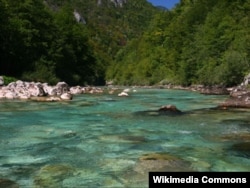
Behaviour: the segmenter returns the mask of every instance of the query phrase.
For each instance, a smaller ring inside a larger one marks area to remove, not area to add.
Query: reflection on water
[[[147,176],[149,171],[250,171],[250,121],[249,110],[244,109],[219,110],[215,108],[226,96],[210,96],[188,91],[157,89],[137,89],[136,91],[129,93],[129,97],[120,97],[116,95],[94,94],[90,95],[86,94],[77,96],[70,102],[51,102],[1,101],[0,106],[0,180],[18,184],[22,187],[90,187],[132,187],[137,186],[147,187]],[[179,115],[159,114],[157,110],[163,105],[173,104],[183,112]]]

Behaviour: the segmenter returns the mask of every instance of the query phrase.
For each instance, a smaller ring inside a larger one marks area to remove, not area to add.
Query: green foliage
[[[62,80],[71,85],[102,85],[107,80],[113,80],[116,84],[131,85],[178,84],[184,85],[199,84],[210,85],[219,84],[227,86],[232,86],[240,83],[246,73],[250,72],[250,20],[250,0],[237,0],[233,1],[223,0],[182,0],[174,9],[162,11],[152,6],[145,0],[128,1],[120,6],[109,0],[102,0],[100,4],[92,0],[76,0],[72,1],[64,0],[0,0],[0,74],[25,80],[47,82],[52,84]],[[81,22],[77,22],[74,15],[75,10],[82,16]]]
[[[214,0],[201,0],[197,1],[189,0],[183,0],[172,10],[155,14],[144,34],[139,38],[134,40],[134,45],[128,45],[117,54],[116,61],[109,69],[107,75],[108,79],[112,81],[112,78],[122,85],[125,81],[117,77],[125,78],[132,84],[148,84],[167,83],[186,85],[196,84],[233,86],[242,82],[244,75],[250,71],[250,64],[249,60],[250,52],[250,29],[249,20],[250,4],[249,0],[238,0],[232,1],[222,0],[218,1]]]
[[[3,77],[4,81],[4,85],[8,85],[9,83],[17,81],[18,80],[14,77],[6,76],[4,75]]]
[[[114,2],[104,0],[98,5],[96,1],[90,0],[85,1],[79,0],[70,1],[64,0],[49,0],[45,1],[39,0],[0,0],[0,20],[1,24],[0,33],[0,61],[0,74],[18,77],[19,79],[43,81],[53,83],[59,80],[63,80],[72,85],[92,84],[99,85],[105,83],[105,73],[107,68],[114,58],[119,50],[126,45],[129,40],[140,35],[147,26],[152,16],[157,10],[144,0],[132,1],[125,2],[122,7],[116,6]],[[82,22],[77,22],[72,12],[77,11],[82,17]]]
[[[94,67],[95,67],[96,61],[92,53],[89,48],[88,44],[87,35],[85,28],[81,25],[77,23],[77,22],[72,14],[73,10],[71,6],[64,6],[56,13],[55,22],[57,24],[60,37],[57,42],[57,46],[61,49],[57,52],[60,54],[57,58],[57,63],[55,69],[56,75],[60,78],[66,80],[68,84],[73,85],[88,83],[93,83],[95,78],[95,71]]]
[[[220,80],[223,81],[223,85],[230,85],[228,86],[236,85],[242,82],[247,71],[248,72],[249,71],[249,67],[247,63],[246,59],[243,55],[236,51],[226,51],[223,57],[222,62],[222,63],[219,68],[220,72],[219,77],[220,75]]]
[[[221,73],[219,72],[223,70],[219,69],[218,70],[218,66],[216,60],[214,58],[210,58],[205,61],[207,62],[203,64],[205,65],[203,66],[197,71],[197,75],[198,77],[199,83],[203,83],[202,84],[211,86],[212,85],[219,84],[219,76]]]
[[[43,82],[47,82],[52,85],[55,84],[60,81],[59,78],[56,77],[54,73],[54,67],[53,65],[54,63],[45,59],[45,57],[41,57],[36,63],[35,61],[34,67],[34,71],[24,72],[21,78],[22,79],[28,81]]]

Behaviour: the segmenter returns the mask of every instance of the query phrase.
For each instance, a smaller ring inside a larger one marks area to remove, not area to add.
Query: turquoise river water
[[[4,100],[0,101],[0,179],[7,179],[13,181],[22,188],[33,188],[51,187],[55,188],[106,187],[147,187],[147,172],[152,171],[162,171],[235,172],[250,172],[250,122],[249,109],[235,109],[219,110],[214,108],[228,96],[203,95],[196,92],[179,90],[132,88],[128,97],[119,97],[115,94],[84,94],[74,96],[73,100],[65,102],[40,102]],[[178,114],[159,114],[157,110],[163,105],[173,104],[184,113]]]

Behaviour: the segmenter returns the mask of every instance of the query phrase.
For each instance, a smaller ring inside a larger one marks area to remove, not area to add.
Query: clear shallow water
[[[61,187],[65,188],[92,187],[147,187],[147,171],[159,171],[250,171],[250,110],[245,109],[223,110],[211,110],[226,98],[226,96],[211,96],[183,90],[149,89],[137,89],[130,92],[128,97],[119,97],[115,94],[86,94],[75,96],[71,102],[38,102],[16,101],[0,101],[0,179],[11,179],[22,187]],[[160,115],[156,112],[161,106],[169,104],[174,105],[185,113],[181,115]],[[145,161],[145,156],[149,156]]]

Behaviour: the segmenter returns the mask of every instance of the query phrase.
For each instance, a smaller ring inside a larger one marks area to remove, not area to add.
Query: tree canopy
[[[84,1],[78,0],[69,1],[65,0],[0,0],[0,75],[5,75],[29,81],[47,82],[52,84],[62,80],[72,85],[104,85],[106,80],[112,80],[116,84],[131,85],[177,84],[186,85],[196,84],[232,86],[241,83],[245,75],[250,72],[250,26],[249,22],[250,14],[250,0],[237,0],[233,1],[223,0],[181,0],[177,6],[170,10],[159,9],[153,6],[145,0],[123,1],[120,5],[116,1],[104,0],[97,1],[89,0]]]
[[[246,73],[250,72],[250,64],[249,60],[250,50],[250,27],[249,22],[250,4],[249,0],[237,0],[233,1],[223,0],[201,0],[197,1],[193,0],[182,0],[173,10],[156,13],[149,25],[140,38],[135,38],[117,54],[116,62],[112,64],[107,73],[107,79],[113,80],[119,84],[139,85],[150,84],[167,83],[186,85],[196,84],[232,86],[241,83]]]

